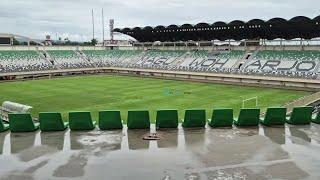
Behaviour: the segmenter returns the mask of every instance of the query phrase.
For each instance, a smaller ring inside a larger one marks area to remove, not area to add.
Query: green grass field
[[[241,108],[243,99],[245,99],[257,96],[259,101],[259,106],[264,111],[266,107],[273,106],[280,106],[288,102],[311,93],[308,92],[261,88],[248,87],[190,82],[131,77],[102,75],[96,75],[90,76],[73,77],[45,80],[38,80],[19,82],[0,83],[0,102],[7,100],[30,105],[34,107],[32,112],[33,116],[38,117],[38,112],[53,111],[62,113],[66,120],[69,111],[91,111],[94,119],[97,119],[99,110],[103,110],[114,109],[121,110],[121,114],[124,120],[126,120],[127,110],[136,109],[146,109],[150,111],[152,122],[155,118],[156,110],[161,109],[178,109],[180,118],[183,118],[184,109],[195,108],[202,108],[207,110],[207,117],[210,118],[213,108],[233,108],[236,116]],[[248,102],[248,106],[255,106],[255,103]]]

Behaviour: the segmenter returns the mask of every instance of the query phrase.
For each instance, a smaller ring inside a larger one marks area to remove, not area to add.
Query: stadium
[[[0,99],[1,105],[0,142],[0,179],[206,179],[319,179],[320,117],[320,16],[314,17],[297,16],[287,20],[279,17],[268,20],[254,19],[247,21],[236,20],[228,22],[219,21],[211,23],[200,22],[196,24],[146,26],[142,27],[128,27],[111,29],[112,38],[109,44],[97,45],[52,45],[48,38],[45,42],[13,34],[0,34]],[[123,44],[116,42],[112,36],[117,34],[122,34],[136,39]],[[18,38],[28,39],[26,45],[13,45],[13,41]]]

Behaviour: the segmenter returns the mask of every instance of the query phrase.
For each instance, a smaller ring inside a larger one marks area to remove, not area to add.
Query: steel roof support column
[[[245,50],[247,50],[247,40],[245,38],[244,42]]]

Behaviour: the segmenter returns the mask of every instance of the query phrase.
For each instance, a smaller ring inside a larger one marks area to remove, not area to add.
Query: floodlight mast
[[[94,28],[94,11],[92,8],[92,31],[93,39],[95,39],[95,35],[94,30],[95,26]]]
[[[109,21],[110,35],[111,42],[113,43],[114,37],[113,30],[114,32],[114,19],[110,19]]]
[[[103,47],[105,44],[104,40],[105,42],[105,37],[104,24],[104,10],[102,7],[102,37],[103,35],[102,39],[102,43]]]

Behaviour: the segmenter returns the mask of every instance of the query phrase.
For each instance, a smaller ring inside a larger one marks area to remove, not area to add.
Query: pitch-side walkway
[[[18,133],[14,134],[9,132],[0,135],[0,179],[76,179],[113,180],[134,179],[138,180],[149,179],[169,180],[178,179],[199,179],[203,180],[210,179],[320,179],[320,125],[313,124],[308,126],[296,126],[286,125],[282,127],[267,128],[262,126],[255,128],[212,129],[208,127],[204,129],[182,129],[180,126],[178,130],[157,131],[161,139],[157,141],[146,141],[141,138],[150,131],[146,130],[134,130],[106,131],[74,132],[60,132],[44,133],[40,132],[30,133]],[[151,132],[155,131],[153,125]]]

